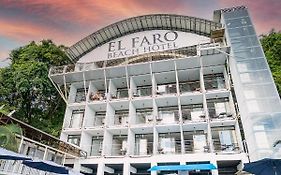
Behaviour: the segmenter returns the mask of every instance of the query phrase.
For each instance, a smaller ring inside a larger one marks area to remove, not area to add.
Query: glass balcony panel
[[[158,115],[156,119],[157,123],[175,123],[179,121],[179,117],[178,108],[176,107],[166,107],[164,108],[159,108],[159,110]]]
[[[157,87],[156,94],[159,95],[172,94],[176,94],[177,92],[177,88],[175,83],[170,83],[172,84],[158,85]]]
[[[220,74],[214,74],[204,75],[204,81],[205,89],[208,90],[220,89],[224,89],[226,88],[225,83],[225,81],[223,73],[218,73]]]
[[[140,135],[136,135],[135,138],[135,149],[134,154],[137,155],[152,155],[153,153],[153,134],[142,134]]]
[[[152,123],[153,121],[152,109],[150,108],[146,109],[137,109],[136,114],[136,124],[139,124]]]
[[[81,135],[69,135],[67,141],[68,142],[75,145],[79,146],[80,145],[80,141]]]
[[[181,153],[181,144],[180,133],[169,133],[165,134],[159,134],[158,152],[160,154],[176,154]]]
[[[97,101],[106,100],[106,94],[104,90],[97,90],[99,91],[91,92],[89,97],[90,101]]]
[[[92,138],[92,142],[90,156],[100,156],[102,152],[102,149],[103,137],[94,137]]]
[[[121,156],[126,154],[127,152],[127,136],[113,136],[113,138],[111,148],[111,156]]]
[[[238,151],[239,149],[234,127],[218,127],[216,128],[212,128],[212,136],[214,148],[216,152],[231,152]]]
[[[205,120],[205,116],[203,108],[203,105],[201,104],[192,104],[194,105],[190,105],[182,106],[182,117],[184,122],[197,121],[203,121]]]
[[[121,111],[116,111],[114,117],[114,125],[123,125],[123,126],[128,124],[128,122],[129,112],[126,110],[119,110]]]
[[[142,87],[138,87],[134,90],[133,95],[134,97],[138,97],[151,96],[152,94],[152,86],[140,86]]]
[[[84,88],[80,88],[79,90],[78,88],[76,94],[75,99],[75,103],[79,103],[85,101],[86,99],[85,93],[85,89]],[[86,90],[87,92],[87,89]]]
[[[96,112],[94,122],[94,126],[103,126],[105,123],[105,117],[106,113],[104,112]]]
[[[233,115],[231,109],[230,110],[229,99],[227,98],[221,98],[217,99],[209,99],[207,100],[207,104],[209,115],[210,118],[213,119],[227,119],[225,118],[232,119],[233,117]]]
[[[84,115],[84,110],[74,110],[73,109],[72,114],[70,121],[69,128],[81,128],[82,126]]]
[[[184,132],[184,138],[185,152],[188,153],[198,153],[207,152],[209,151],[209,147],[207,146],[207,142],[206,133],[205,135],[203,131],[198,131],[194,132]]]
[[[120,89],[122,88],[118,89],[117,90],[117,97],[118,99],[123,98],[128,98],[128,90],[129,89],[125,88]]]
[[[191,92],[200,92],[200,84],[199,79],[198,81],[194,81],[190,82],[191,81],[187,82],[180,82],[179,85],[180,93]]]

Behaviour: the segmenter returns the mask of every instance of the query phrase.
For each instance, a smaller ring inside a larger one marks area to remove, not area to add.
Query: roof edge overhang
[[[200,35],[210,37],[211,31],[221,27],[221,23],[216,22],[204,19],[194,17],[171,14],[152,14],[150,15],[146,15],[134,17],[123,20],[117,22],[107,26],[87,36],[76,43],[67,49],[66,52],[67,56],[74,62],[77,62],[81,57],[90,52],[96,48],[110,41],[115,39],[126,35],[143,31],[154,30],[172,30],[186,32],[194,33]]]

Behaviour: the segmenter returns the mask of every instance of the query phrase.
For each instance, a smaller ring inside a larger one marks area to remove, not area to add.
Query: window
[[[75,145],[79,146],[80,145],[80,141],[81,135],[69,135],[67,141],[68,142]]]
[[[101,155],[102,151],[102,147],[103,137],[101,136],[93,136],[92,138],[92,142],[90,155],[93,156],[97,156]]]
[[[84,115],[84,109],[80,110],[74,110],[73,109],[71,118],[69,128],[81,128],[82,126]]]
[[[81,88],[77,89],[77,90],[75,98],[75,102],[77,102],[78,103],[86,100],[85,91],[85,89],[84,88]],[[87,88],[86,91],[88,90]]]

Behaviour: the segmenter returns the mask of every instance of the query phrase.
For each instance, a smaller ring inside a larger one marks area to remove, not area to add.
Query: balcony
[[[107,146],[110,146],[111,150],[111,152],[110,156],[122,156],[126,155],[127,151],[127,136],[125,135],[114,135],[113,137],[112,144]]]
[[[137,87],[138,88],[132,90],[133,92],[133,97],[141,97],[152,96],[152,86],[141,86]]]
[[[217,127],[211,128],[212,132],[212,136],[213,144],[215,152],[228,153],[235,153],[240,151],[240,147],[239,147],[236,135],[234,126],[231,126],[227,127]]]
[[[195,104],[191,105],[185,105],[181,106],[182,116],[182,118],[184,123],[195,122],[200,122],[205,121],[205,116],[203,108],[203,104]]]
[[[158,108],[158,117],[157,115],[156,120],[157,124],[169,124],[178,123],[179,121],[179,113],[178,108],[177,106],[173,106],[171,107],[162,107]]]
[[[210,119],[213,120],[221,120],[230,119],[234,119],[234,115],[230,108],[229,99],[227,98],[220,98],[216,99],[207,99],[207,105]]]
[[[134,155],[152,155],[153,153],[153,134],[139,134],[135,136],[135,144]]]
[[[92,92],[90,93],[89,98],[90,101],[101,101],[106,100],[106,94],[104,90],[97,90],[99,91]]]
[[[136,112],[136,124],[149,124],[153,122],[152,108],[146,108],[144,109],[137,109]]]
[[[159,155],[160,154],[180,154],[181,152],[181,144],[180,133],[163,133],[159,134],[159,140],[157,150]]]
[[[189,132],[184,132],[184,139],[185,153],[198,153],[209,152],[209,147],[207,143],[207,137],[205,133],[204,135],[204,131],[196,131],[192,132],[188,131]]]
[[[92,139],[92,143],[91,147],[90,156],[101,156],[102,150],[103,149],[102,145],[103,141],[103,137],[98,136],[94,136]]]
[[[103,110],[103,112],[97,112],[95,113],[94,122],[94,126],[96,127],[100,127],[104,126],[105,122],[105,118],[106,114]]]
[[[192,92],[195,93],[200,93],[201,91],[200,85],[200,81],[198,80],[199,81],[194,81],[180,82],[179,85],[179,89],[181,94],[184,93]]]
[[[219,73],[215,74],[210,74],[204,75],[204,82],[205,88],[206,90],[210,90],[225,89],[226,87],[225,83],[225,79],[223,73]]]
[[[73,110],[72,113],[69,123],[68,127],[66,128],[73,128],[77,129],[82,127],[82,125],[84,118],[84,109],[80,110]]]
[[[128,90],[127,88],[118,88],[117,90],[110,93],[110,96],[112,100],[119,99],[125,99],[129,97]]]
[[[127,110],[118,110],[120,111],[115,111],[114,120],[114,125],[118,125],[127,126],[129,122],[129,111]]]
[[[85,90],[84,88],[81,88],[77,89],[77,90],[75,98],[75,103],[78,103],[86,101]],[[87,88],[86,91],[87,93]]]
[[[177,88],[176,83],[168,83],[170,84],[165,84],[161,85],[161,84],[157,86],[156,94],[159,95],[175,94],[177,93]]]

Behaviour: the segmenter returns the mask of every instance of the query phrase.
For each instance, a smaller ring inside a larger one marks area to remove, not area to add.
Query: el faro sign
[[[210,40],[206,37],[202,36],[192,33],[178,31],[164,30],[151,30],[149,31],[144,31],[131,34],[115,39],[96,48],[82,57],[78,62],[81,63],[87,63],[99,61],[103,61],[113,59],[123,58],[133,56],[154,52],[160,52],[162,51],[197,45],[199,41]]]
[[[143,36],[136,36],[131,38],[129,44],[131,45],[128,45],[128,40],[126,44],[123,40],[121,40],[110,42],[108,44],[108,59],[115,58],[137,55],[141,54],[146,53],[161,51],[178,48],[175,41],[178,39],[178,33],[174,31],[168,31],[165,33],[155,33],[151,35]]]

